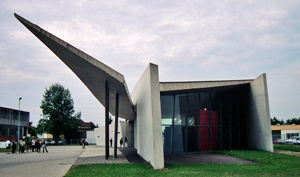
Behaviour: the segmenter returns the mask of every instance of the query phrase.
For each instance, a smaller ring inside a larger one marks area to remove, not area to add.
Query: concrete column
[[[109,94],[108,81],[105,81],[105,156],[107,160],[109,156]]]
[[[119,105],[119,95],[120,94],[116,93],[116,103],[115,110],[116,108],[115,113],[115,123],[114,138],[114,156],[112,157],[117,158],[117,151],[118,135],[118,121]]]

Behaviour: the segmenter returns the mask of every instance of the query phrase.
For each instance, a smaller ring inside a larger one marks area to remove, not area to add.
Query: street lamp
[[[18,119],[18,142],[19,144],[20,136],[19,138],[20,134],[20,102],[22,98],[20,96],[19,101],[19,106]]]
[[[42,123],[41,119],[42,120],[41,118],[40,120],[40,124],[41,122],[43,125],[43,134],[42,135],[44,139],[44,124],[45,122]],[[43,116],[44,117],[41,113],[40,116]]]
[[[49,116],[46,116],[46,119],[43,114],[44,119],[43,120],[43,124],[42,122],[43,126],[43,134],[42,135],[44,139],[44,125],[46,122],[47,119],[48,121]],[[41,115],[42,117],[42,114]]]

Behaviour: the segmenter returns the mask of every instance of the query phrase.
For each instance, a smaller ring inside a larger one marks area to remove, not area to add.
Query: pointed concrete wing
[[[124,76],[106,65],[85,53],[48,32],[47,31],[32,23],[20,16],[16,14],[14,14],[17,19],[40,40],[73,71],[92,93],[100,102],[105,107],[105,81],[108,81],[108,86],[110,91],[109,98],[109,109],[111,114],[115,116],[115,103],[116,93],[120,94],[119,95],[119,117],[121,117],[130,120],[135,120],[135,113],[133,109],[133,105],[127,87]]]

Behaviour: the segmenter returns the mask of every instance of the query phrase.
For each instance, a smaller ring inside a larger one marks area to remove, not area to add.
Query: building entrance
[[[247,93],[239,92],[237,88],[233,89],[227,89],[227,90],[180,94],[175,94],[161,95],[162,125],[164,148],[164,154],[178,154],[187,152],[208,151],[212,151],[226,149],[233,149],[246,148],[245,117],[246,108],[245,107],[247,100]]]

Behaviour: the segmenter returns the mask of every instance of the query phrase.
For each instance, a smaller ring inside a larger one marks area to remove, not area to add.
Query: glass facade
[[[164,154],[176,154],[188,152],[206,151],[210,151],[226,149],[238,149],[247,147],[246,143],[245,122],[247,109],[246,105],[248,98],[247,93],[245,89],[233,88],[229,88],[220,90],[201,91],[188,93],[181,93],[167,94],[161,93],[162,128],[163,135],[164,149]]]
[[[1,107],[0,108],[0,139],[2,139],[6,140],[6,138],[14,138],[18,136],[19,115],[19,111],[17,110]],[[21,111],[20,112],[20,137],[25,136],[27,133],[27,128],[29,125],[29,112]]]

